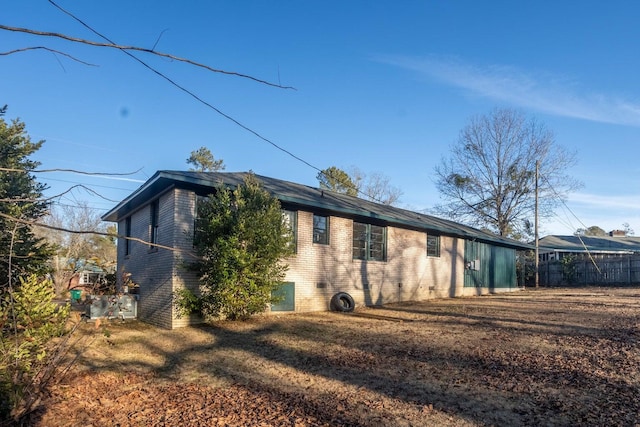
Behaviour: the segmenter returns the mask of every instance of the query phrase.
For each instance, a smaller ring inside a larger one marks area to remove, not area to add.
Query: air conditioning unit
[[[124,294],[126,295],[108,295],[92,296],[92,304],[88,308],[88,314],[91,319],[105,318],[110,319],[135,319],[137,316],[137,300],[135,295]]]

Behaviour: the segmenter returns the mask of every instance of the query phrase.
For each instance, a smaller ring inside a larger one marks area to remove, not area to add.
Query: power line
[[[110,209],[104,208],[100,208],[93,206],[89,205],[77,204],[70,204],[58,202],[56,202],[55,205],[58,206],[72,208],[83,209],[87,207],[94,210],[107,212]]]
[[[202,104],[213,110],[217,113],[260,139],[308,166],[320,172],[321,170],[315,166],[269,139],[231,116],[225,113],[200,97],[196,94],[185,87],[179,84],[163,73],[150,65],[130,52],[120,46],[119,50],[154,73],[168,82],[172,85],[190,96]],[[113,45],[117,44],[106,36],[96,30],[70,12],[57,5],[53,0],[48,1],[64,13],[68,15],[92,32]],[[266,83],[264,81],[259,82]]]
[[[52,5],[75,20],[83,26],[101,38],[110,43],[110,47],[118,48],[122,52],[131,58],[181,91],[187,94],[197,101],[251,134],[275,148],[316,171],[330,178],[331,174],[324,171],[308,161],[288,150],[226,113],[203,99],[192,91],[181,85],[163,73],[136,56],[126,49],[157,53],[153,50],[119,46],[113,41],[70,12],[61,7],[52,0],[48,0]],[[247,77],[262,83],[287,89],[291,89],[291,87],[284,87],[266,82],[244,75],[239,75],[242,77]],[[382,204],[382,202],[357,189],[357,193],[364,195],[374,201]],[[229,74],[238,74],[236,73],[226,73]],[[187,60],[188,63],[193,63]]]
[[[573,211],[569,207],[564,200],[549,181],[544,177],[541,179],[545,180],[549,188],[556,196],[561,203],[581,225],[586,229],[587,227]],[[601,270],[591,252],[585,243],[580,234],[576,234],[589,259],[599,273],[601,274]]]
[[[89,184],[93,187],[96,187],[110,189],[126,191],[130,192],[134,190],[127,188],[115,187],[96,184]],[[50,178],[45,179],[49,181],[61,182],[75,184],[87,184],[81,182],[73,181],[58,179]]]

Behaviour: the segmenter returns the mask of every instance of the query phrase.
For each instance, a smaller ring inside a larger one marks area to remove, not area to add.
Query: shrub
[[[199,202],[194,245],[201,259],[191,266],[200,276],[200,296],[186,291],[177,294],[177,305],[185,313],[198,312],[205,317],[235,319],[244,319],[266,310],[269,303],[273,302],[272,291],[280,286],[288,266],[281,261],[293,251],[291,230],[283,215],[279,201],[264,190],[254,175],[248,175],[243,183],[234,190],[220,186],[213,195]]]
[[[29,409],[40,388],[46,368],[50,367],[49,352],[54,346],[54,338],[64,334],[66,322],[69,318],[70,304],[60,305],[54,301],[55,294],[52,282],[48,280],[42,280],[33,274],[25,278],[19,277],[19,285],[12,289],[6,289],[0,302],[0,328],[2,332],[0,347],[0,418],[6,420],[10,417],[16,420]]]

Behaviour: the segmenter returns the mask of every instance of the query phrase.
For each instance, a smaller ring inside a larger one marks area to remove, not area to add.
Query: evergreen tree
[[[21,417],[30,411],[40,395],[47,376],[52,374],[57,366],[51,357],[55,352],[52,339],[64,333],[69,311],[69,305],[62,307],[54,301],[53,284],[42,277],[48,269],[47,262],[53,251],[51,246],[33,233],[32,224],[47,214],[48,204],[42,197],[46,186],[36,180],[33,172],[40,164],[28,158],[41,147],[44,141],[32,142],[26,132],[24,123],[16,119],[9,123],[0,117],[0,328],[2,332],[0,344],[0,424],[11,423],[18,425]],[[6,111],[6,107],[0,110],[0,116]]]
[[[41,275],[46,272],[48,259],[52,252],[48,244],[42,239],[35,236],[30,223],[46,215],[49,204],[41,199],[46,186],[38,182],[32,171],[40,164],[28,158],[42,146],[44,141],[32,142],[25,130],[25,124],[16,119],[9,123],[0,117],[0,285],[4,289],[9,282],[17,283],[17,277],[33,273]]]
[[[346,194],[352,196],[358,196],[358,186],[347,172],[335,166],[330,167],[325,169],[318,173],[316,178],[318,179],[320,188]]]
[[[203,146],[196,150],[192,151],[190,157],[185,162],[194,166],[189,171],[208,172],[215,172],[224,170],[225,166],[223,160],[219,159],[217,161],[208,148]]]

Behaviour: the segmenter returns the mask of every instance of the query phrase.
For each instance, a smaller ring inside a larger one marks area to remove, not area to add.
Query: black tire
[[[355,303],[352,297],[348,293],[344,292],[338,292],[332,297],[331,302],[331,308],[333,311],[344,312],[352,312],[355,307]]]

